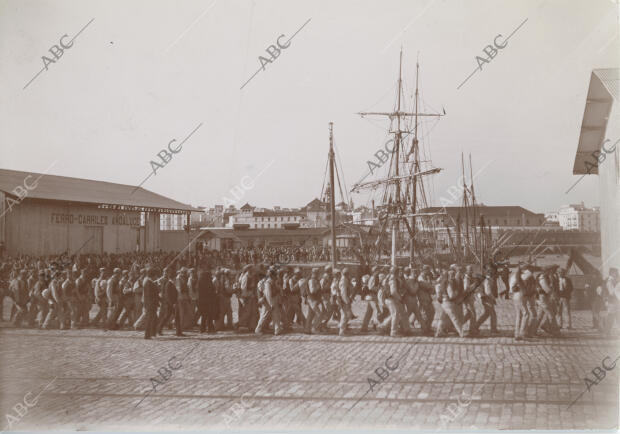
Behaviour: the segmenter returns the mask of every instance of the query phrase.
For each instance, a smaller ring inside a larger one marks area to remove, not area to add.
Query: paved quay
[[[173,330],[166,330],[166,336],[147,341],[140,332],[126,330],[107,332],[98,329],[64,330],[13,329],[5,322],[0,330],[2,374],[0,382],[0,410],[4,415],[3,430],[7,430],[7,413],[17,417],[13,406],[40,395],[11,429],[85,429],[142,428],[155,425],[160,429],[184,427],[222,432],[231,429],[336,429],[357,428],[432,429],[493,429],[578,429],[613,428],[618,426],[618,392],[620,365],[606,372],[600,365],[606,356],[608,367],[620,354],[618,339],[599,337],[591,327],[590,312],[574,311],[573,330],[563,330],[561,338],[544,337],[517,342],[512,339],[513,313],[510,301],[499,301],[500,336],[490,337],[484,324],[481,338],[439,338],[419,336],[392,338],[374,333],[360,336],[361,302],[354,303],[353,336],[338,337],[333,322],[330,335],[306,335],[298,332],[277,337],[223,332],[215,334],[186,333],[186,338],[175,338]],[[586,389],[584,377],[594,378],[591,370],[598,367],[607,374],[568,409],[569,404]],[[165,382],[161,376],[154,392],[151,380],[164,367]]]

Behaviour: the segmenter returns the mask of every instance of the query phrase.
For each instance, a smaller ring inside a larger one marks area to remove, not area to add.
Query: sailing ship
[[[393,111],[357,113],[363,117],[376,116],[386,118],[390,121],[388,132],[394,145],[390,156],[387,174],[384,178],[354,184],[351,192],[359,192],[363,190],[379,190],[381,195],[378,210],[378,222],[377,257],[373,262],[381,262],[381,247],[388,232],[391,240],[390,264],[395,265],[408,264],[412,266],[424,264],[453,263],[476,263],[481,267],[493,258],[510,237],[504,236],[497,240],[492,239],[491,228],[485,222],[475,196],[470,155],[470,184],[463,182],[462,208],[464,212],[464,222],[458,215],[456,221],[446,212],[446,208],[429,208],[431,200],[427,179],[443,170],[431,164],[429,144],[420,142],[422,135],[427,142],[429,134],[424,135],[420,133],[423,121],[440,118],[446,115],[446,111],[431,113],[420,111],[420,65],[416,60],[415,89],[408,111],[403,82],[403,56],[401,48],[395,104]],[[465,167],[462,155],[463,179],[465,179]],[[450,220],[455,233],[451,232],[448,224]],[[450,249],[442,249],[441,244],[448,244]]]
[[[420,144],[420,128],[421,120],[427,118],[440,118],[446,114],[444,109],[442,113],[425,113],[420,111],[419,76],[419,62],[416,62],[415,91],[413,98],[413,107],[408,112],[404,92],[402,69],[403,59],[401,48],[395,106],[392,111],[382,112],[363,112],[357,113],[363,117],[376,116],[389,119],[390,123],[388,133],[394,146],[389,158],[387,177],[365,182],[357,182],[350,191],[357,192],[368,189],[381,191],[380,203],[377,208],[380,229],[377,245],[380,246],[387,229],[391,237],[390,263],[396,266],[398,257],[408,258],[410,265],[414,265],[416,258],[426,257],[425,251],[433,245],[425,238],[429,231],[420,230],[424,227],[423,220],[436,215],[443,215],[444,213],[425,213],[420,211],[429,206],[429,198],[426,178],[438,173],[443,169],[433,166],[431,160],[421,158],[426,155]],[[378,255],[375,261],[379,262],[381,249],[377,249]]]
[[[393,110],[379,112],[367,111],[358,113],[362,118],[371,117],[387,118],[389,122],[387,133],[393,146],[385,165],[387,172],[386,177],[364,182],[368,175],[353,185],[350,193],[358,193],[365,190],[380,192],[377,208],[373,199],[373,214],[377,216],[376,240],[371,250],[364,246],[361,237],[358,258],[361,264],[382,263],[388,257],[391,265],[411,265],[450,263],[478,263],[480,267],[491,260],[511,236],[503,236],[493,241],[490,227],[485,222],[475,198],[470,155],[470,183],[463,182],[462,208],[464,212],[464,222],[458,215],[455,221],[444,208],[430,208],[431,197],[429,192],[428,178],[443,171],[431,163],[429,146],[419,140],[423,137],[427,143],[429,134],[421,134],[422,122],[433,118],[437,120],[446,115],[445,109],[438,113],[420,111],[420,89],[419,85],[420,65],[416,60],[415,89],[410,102],[406,98],[403,81],[403,54],[401,49],[396,93]],[[335,244],[336,218],[335,206],[336,179],[343,201],[347,200],[342,193],[342,184],[338,173],[333,142],[333,124],[330,123],[329,131],[330,145],[328,164],[330,179],[327,186],[324,178],[325,203],[329,199],[332,231],[332,262],[336,266]],[[462,155],[463,179],[465,181],[465,167]],[[364,257],[370,250],[375,258]],[[449,249],[441,248],[440,244],[449,244]],[[454,234],[448,224],[450,218]]]

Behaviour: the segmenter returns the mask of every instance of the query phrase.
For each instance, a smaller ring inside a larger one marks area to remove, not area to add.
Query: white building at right
[[[587,208],[583,202],[579,204],[575,204],[565,205],[560,208],[557,214],[557,220],[560,226],[565,230],[573,230],[591,232],[600,232],[600,218],[599,207]]]

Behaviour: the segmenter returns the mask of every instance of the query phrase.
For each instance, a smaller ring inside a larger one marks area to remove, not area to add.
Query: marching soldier
[[[421,314],[424,319],[424,323],[422,328],[425,335],[432,335],[432,325],[435,314],[435,308],[433,304],[432,295],[435,289],[431,273],[430,266],[424,265],[418,279],[418,289],[417,293]]]
[[[527,305],[528,295],[528,284],[525,282],[530,279],[529,270],[525,269],[523,273],[522,273],[520,264],[515,271],[510,277],[509,286],[513,301],[515,312],[515,321],[514,334],[515,340],[523,340],[528,330],[530,318],[530,312]]]
[[[457,267],[455,276],[456,282],[459,285],[458,292],[466,295],[463,301],[464,314],[463,323],[463,328],[469,320],[469,335],[474,336],[478,334],[475,305],[475,292],[474,288],[478,285],[473,275],[473,268],[471,265],[467,265],[464,276],[461,272],[461,268]]]
[[[106,329],[113,330],[117,329],[117,321],[122,309],[120,301],[120,296],[121,288],[119,287],[119,283],[121,276],[121,268],[114,268],[112,276],[107,280],[106,293],[108,301],[108,321]]]
[[[257,281],[254,275],[252,265],[248,264],[243,269],[239,281],[239,286],[240,294],[238,297],[239,304],[237,328],[246,327],[252,332],[255,328],[255,315],[254,313],[258,308],[256,296],[256,291]]]
[[[105,268],[99,268],[99,275],[91,280],[91,286],[93,299],[95,304],[98,308],[98,313],[93,319],[91,323],[93,325],[98,325],[105,315],[105,319],[103,321],[104,325],[107,320],[107,302],[106,300],[105,310],[102,306],[102,301],[99,295],[101,292],[100,286],[100,282],[105,280],[103,279],[105,271]]]
[[[548,267],[541,273],[540,273],[537,280],[539,295],[538,301],[539,305],[539,318],[536,326],[536,330],[541,329],[553,335],[558,335],[559,331],[558,326],[555,320],[552,303],[553,291],[551,274],[553,271],[553,267]]]
[[[284,331],[289,331],[291,327],[293,318],[290,317],[289,312],[289,307],[288,305],[291,294],[289,285],[294,284],[295,276],[291,273],[289,274],[289,269],[285,266],[281,268],[274,267],[276,270],[276,282],[280,290],[280,313]]]
[[[379,323],[379,310],[377,296],[378,286],[379,266],[374,266],[371,270],[371,274],[368,278],[362,293],[362,299],[366,305],[366,309],[362,319],[361,332],[367,332],[369,323],[372,319],[372,326],[375,331]]]
[[[198,308],[198,277],[197,279],[195,268],[191,268],[189,271],[189,274],[187,283],[191,305],[192,327],[196,325],[198,320],[199,315]],[[232,322],[232,314],[231,316],[231,324]]]
[[[121,279],[119,283],[120,293],[120,300],[122,311],[118,320],[118,327],[122,328],[127,321],[131,326],[136,319],[135,317],[135,296],[133,292],[134,280],[137,280],[132,270],[131,275],[127,270],[123,270]]]
[[[308,288],[307,297],[308,313],[306,318],[305,333],[309,334],[313,333],[317,333],[320,327],[323,316],[323,306],[321,302],[321,289],[318,277],[319,268],[312,268],[311,276],[307,283]]]
[[[491,334],[498,334],[497,325],[497,316],[495,308],[495,304],[496,302],[495,297],[497,294],[497,277],[492,267],[487,267],[486,271],[486,275],[482,284],[482,291],[478,292],[484,310],[477,322],[475,329],[479,330],[480,326],[490,317],[490,330]]]
[[[415,273],[410,267],[405,267],[405,274],[403,277],[403,286],[405,290],[403,297],[404,304],[405,304],[407,320],[409,321],[410,316],[413,314],[413,318],[411,321],[412,330],[414,326],[417,318],[424,334],[428,333],[428,331],[425,327],[425,323],[423,318],[421,315],[419,307],[417,294],[419,289],[419,285],[416,278]]]
[[[327,327],[328,322],[333,314],[335,308],[332,304],[331,290],[331,286],[333,278],[332,274],[332,270],[330,265],[326,265],[322,276],[320,281],[321,291],[321,297],[324,305],[322,322],[321,329],[324,331]]]
[[[277,276],[276,270],[271,266],[267,273],[267,277],[259,282],[258,289],[258,301],[260,308],[260,317],[255,332],[257,334],[264,334],[263,328],[268,325],[270,318],[273,323],[274,330],[274,334],[278,335],[282,334],[281,328],[280,307],[280,297],[281,291],[276,282]]]
[[[51,328],[51,323],[53,319],[58,317],[58,310],[56,307],[56,302],[53,294],[57,289],[53,289],[55,285],[59,285],[57,281],[59,277],[58,273],[54,273],[50,275],[50,280],[47,287],[43,290],[42,295],[43,298],[48,305],[47,314],[43,320],[42,328],[47,329]]]
[[[57,272],[52,279],[49,288],[50,289],[48,299],[51,305],[44,323],[44,328],[50,328],[50,324],[53,318],[57,319],[60,329],[66,329],[66,323],[65,300],[62,289],[63,273],[61,272]]]
[[[293,276],[289,279],[288,286],[288,292],[286,305],[287,307],[286,312],[288,316],[287,321],[289,328],[295,320],[298,324],[303,326],[305,323],[305,318],[302,311],[301,304],[302,297],[307,296],[307,280],[301,275],[301,269],[298,267],[294,269]]]
[[[144,287],[143,289],[144,279],[149,275],[148,269],[152,269],[153,276],[157,273],[157,269],[149,266],[146,270],[145,268],[140,269],[138,277],[133,284],[132,289],[134,295],[135,305],[135,313],[136,319],[133,323],[133,329],[138,330],[145,326],[145,323],[147,314],[146,309],[144,306]],[[160,290],[154,280],[154,277],[151,278],[156,286],[155,286],[158,292]],[[159,293],[156,297],[159,303]],[[158,334],[155,326],[155,331],[154,335]]]
[[[86,275],[86,270],[84,267],[80,272],[79,276],[76,280],[76,286],[75,291],[77,299],[78,309],[77,323],[78,327],[87,327],[90,319],[89,314],[91,306],[91,301],[89,291],[89,286]]]
[[[219,301],[220,299],[218,329],[232,329],[233,327],[232,309],[231,304],[231,299],[233,292],[232,286],[229,277],[229,272],[226,268],[222,273],[220,277],[221,280],[219,288]]]
[[[401,298],[400,281],[397,267],[392,266],[390,270],[390,274],[386,277],[383,284],[384,298],[384,302],[390,312],[390,316],[384,320],[381,326],[384,331],[387,331],[387,327],[390,326],[390,336],[397,337],[407,336],[412,334],[412,330],[407,317]]]
[[[184,330],[191,326],[193,319],[193,314],[191,314],[191,304],[189,294],[189,289],[187,285],[187,269],[183,266],[178,272],[175,281],[175,286],[177,290],[177,308],[179,312],[181,330]]]
[[[349,276],[349,270],[345,267],[342,271],[342,276],[338,285],[338,289],[339,291],[337,295],[339,299],[340,313],[339,336],[343,336],[347,334],[348,324],[352,317],[351,304],[352,303],[351,290]]]
[[[62,282],[63,293],[65,297],[65,304],[64,308],[67,313],[66,316],[66,327],[74,329],[78,327],[79,306],[78,297],[75,290],[75,285],[73,277],[73,272],[71,268],[67,268],[65,273],[66,277],[63,283]]]
[[[39,328],[41,328],[47,315],[49,308],[49,303],[43,296],[43,292],[47,286],[45,271],[42,270],[38,272],[38,279],[34,285],[31,300],[31,314],[30,320],[32,325],[34,325],[37,319],[38,314],[40,313],[40,318],[38,324]]]
[[[28,320],[28,307],[29,297],[26,279],[26,269],[21,269],[17,278],[12,283],[12,287],[13,297],[17,311],[13,320],[13,325],[16,327],[20,327],[23,320]]]
[[[160,317],[157,331],[159,335],[163,335],[163,328],[170,320],[173,315],[174,317],[176,332],[176,336],[183,336],[182,331],[179,307],[178,304],[178,293],[177,289],[171,280],[171,270],[166,266],[163,271],[163,275],[157,281],[159,285],[163,299]]]
[[[331,281],[330,288],[330,305],[333,312],[332,316],[333,316],[336,321],[340,322],[340,308],[341,310],[340,301],[340,297],[339,293],[340,291],[339,286],[341,278],[341,271],[338,269],[333,269],[333,277]]]
[[[144,277],[140,286],[143,288],[143,303],[145,315],[144,323],[145,327],[145,339],[151,339],[152,337],[157,335],[157,311],[159,295],[159,289],[157,285],[154,281],[155,275],[155,269],[149,267],[146,271],[146,275]]]
[[[448,321],[452,324],[460,337],[464,337],[464,332],[462,316],[462,308],[456,303],[459,297],[458,282],[454,269],[448,272],[443,271],[437,279],[435,287],[438,301],[440,303],[442,310],[436,332],[435,337],[440,337],[445,336]]]

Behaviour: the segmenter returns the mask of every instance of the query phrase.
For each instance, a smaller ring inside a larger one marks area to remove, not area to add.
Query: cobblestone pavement
[[[187,338],[176,338],[170,330],[167,335],[147,342],[139,331],[106,332],[96,329],[46,331],[5,327],[0,330],[2,374],[0,385],[0,412],[16,416],[14,408],[29,390],[28,403],[43,390],[37,401],[17,423],[13,418],[13,429],[69,429],[142,428],[146,425],[172,429],[179,426],[222,431],[229,429],[358,428],[388,428],[425,429],[454,428],[545,429],[610,428],[618,426],[618,390],[620,366],[610,371],[569,409],[569,404],[585,389],[584,378],[608,356],[613,360],[620,355],[617,339],[602,338],[593,331],[589,311],[574,312],[573,330],[562,330],[562,338],[540,338],[517,342],[511,338],[513,316],[510,302],[499,301],[501,336],[489,337],[486,324],[480,338],[437,338],[418,336],[403,338],[358,334],[361,316],[359,301],[354,306],[353,336],[337,337],[334,325],[329,335],[307,335],[296,333],[275,337],[224,332],[212,335],[189,332]],[[136,406],[152,386],[151,379],[170,363],[177,370],[170,370],[171,376]],[[377,382],[370,391],[369,377]]]

